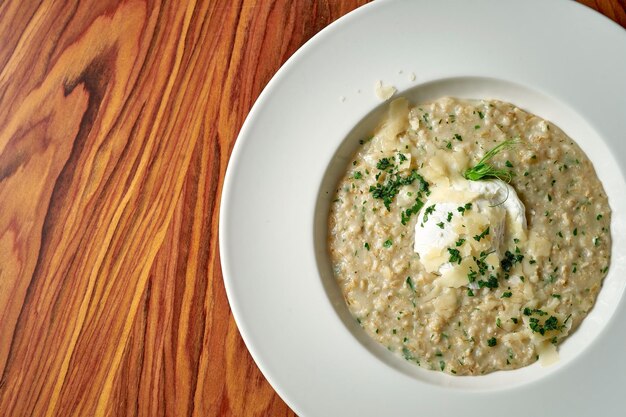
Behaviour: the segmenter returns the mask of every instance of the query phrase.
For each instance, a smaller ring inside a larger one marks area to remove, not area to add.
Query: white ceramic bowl
[[[602,16],[572,1],[423,1],[378,1],[353,12],[322,31],[296,53],[272,79],[247,118],[235,146],[225,179],[220,218],[220,247],[227,294],[239,329],[256,363],[284,400],[301,416],[438,416],[465,415],[549,416],[624,415],[622,392],[626,384],[626,320],[626,307],[622,297],[626,283],[626,265],[620,249],[626,245],[626,186],[623,167],[626,163],[626,31]],[[326,248],[327,207],[338,179],[363,136],[371,130],[384,106],[373,94],[376,79],[397,87],[400,94],[417,103],[443,96],[496,99],[511,102],[558,125],[582,147],[592,161],[607,193],[613,212],[612,225],[613,247],[611,267],[595,306],[580,328],[560,346],[561,361],[550,367],[534,366],[477,377],[457,377],[418,368],[387,351],[369,338],[350,316],[332,275]]]

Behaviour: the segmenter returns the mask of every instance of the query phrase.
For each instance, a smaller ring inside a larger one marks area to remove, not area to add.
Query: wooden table
[[[283,62],[317,31],[368,0],[188,0],[162,2],[142,1],[0,1],[0,416],[270,416],[293,415],[260,374],[240,338],[224,292],[217,239],[219,198],[227,162],[240,126],[259,93]],[[588,4],[626,27],[626,0],[584,0]]]

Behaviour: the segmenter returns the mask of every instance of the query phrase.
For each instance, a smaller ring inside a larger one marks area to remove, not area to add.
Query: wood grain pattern
[[[236,329],[224,291],[217,241],[219,197],[226,165],[240,126],[263,87],[291,54],[324,26],[368,0],[187,0],[178,2],[149,0],[35,1],[0,1],[0,416],[290,416],[295,415],[272,390],[251,359]],[[626,26],[625,0],[583,0],[587,4]]]
[[[614,21],[626,29],[626,0],[577,0],[581,3],[601,13]]]

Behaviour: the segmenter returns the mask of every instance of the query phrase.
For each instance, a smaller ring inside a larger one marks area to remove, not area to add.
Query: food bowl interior
[[[396,370],[425,382],[456,389],[494,390],[512,388],[547,376],[572,363],[590,346],[611,319],[620,301],[626,285],[626,270],[623,257],[617,250],[626,240],[626,200],[617,193],[625,188],[624,177],[610,149],[594,128],[574,109],[568,107],[555,97],[505,80],[476,77],[458,77],[430,81],[398,93],[394,97],[406,97],[412,105],[428,102],[444,96],[472,99],[495,99],[509,102],[556,124],[569,136],[575,140],[591,160],[608,196],[612,211],[611,232],[613,241],[611,266],[594,307],[578,329],[559,346],[560,361],[553,365],[544,368],[537,362],[532,365],[515,370],[496,372],[481,376],[452,376],[444,373],[422,369],[390,352],[366,334],[349,312],[334,276],[328,250],[328,214],[339,180],[345,172],[359,145],[359,141],[371,135],[387,110],[388,101],[381,104],[364,116],[344,138],[337,138],[338,147],[328,165],[318,193],[314,223],[314,244],[319,274],[329,302],[347,330],[374,356]]]

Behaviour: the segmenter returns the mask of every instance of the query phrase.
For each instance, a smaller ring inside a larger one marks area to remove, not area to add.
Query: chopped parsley
[[[418,180],[420,184],[420,191],[425,192],[428,196],[429,192],[428,188],[429,184],[417,172],[416,170],[412,170],[410,176],[404,177],[398,174],[388,176],[387,180],[384,184],[378,183],[374,186],[370,186],[369,190],[374,198],[383,200],[383,202],[388,211],[390,211],[390,205],[399,191],[400,187],[411,184],[416,180]],[[383,158],[378,162],[378,166],[384,166],[384,164],[381,165],[381,161],[386,160],[388,161],[388,158]]]
[[[495,337],[491,337],[493,338],[488,339],[487,343],[489,347],[493,347],[497,345],[497,341]]]
[[[549,314],[539,309],[530,309],[529,307],[525,307],[523,311],[523,314],[527,316],[531,316],[532,314],[536,314],[540,316],[543,316]]]
[[[457,134],[455,134],[454,137],[456,140],[461,141],[463,140],[461,135]]]
[[[489,235],[490,227],[488,226],[483,232],[478,235],[473,236],[474,240],[479,241],[486,236]]]
[[[393,165],[390,159],[391,158],[383,158],[379,160],[377,164],[377,168],[382,171],[384,171],[391,167]]]
[[[391,247],[393,243],[391,239],[387,239],[383,244],[384,247],[387,248]]]
[[[557,317],[551,316],[541,325],[538,318],[532,317],[529,320],[529,326],[533,332],[538,332],[543,336],[548,331],[558,330],[562,330],[565,325],[559,325]]]
[[[440,229],[444,229],[444,224],[445,223],[441,222],[436,224]]]
[[[424,204],[418,197],[415,202],[413,206],[407,209],[401,213],[401,221],[402,225],[406,225],[413,214],[417,214],[420,211]]]
[[[436,204],[434,204],[426,208],[424,213],[423,220],[424,223],[428,221],[428,216],[433,213],[436,207]]]
[[[409,275],[406,279],[406,283],[411,290],[414,291],[415,291],[414,283],[413,282],[410,276]]]
[[[505,166],[510,167],[508,168],[513,168],[513,164],[508,160],[505,162]]]
[[[503,270],[508,273],[511,269],[516,263],[521,263],[524,258],[524,256],[518,253],[514,254],[507,250],[505,253],[505,258],[501,260],[500,264]],[[517,249],[516,252],[518,252]]]
[[[460,264],[462,259],[462,258],[458,249],[449,248],[447,249],[450,255],[449,262],[451,263],[455,263]]]
[[[353,178],[357,180],[362,178],[362,173],[359,171],[357,171],[353,174]]]
[[[501,298],[510,298],[512,296],[512,292],[508,291],[502,294]]]
[[[529,326],[533,332],[538,332],[543,335],[544,333],[545,335],[545,329],[543,328],[539,325],[539,320],[536,318],[532,318],[531,316]]]
[[[494,289],[499,287],[497,286],[499,286],[497,277],[493,275],[490,275],[489,279],[487,281],[481,280],[478,281],[479,288],[487,288]]]
[[[477,272],[470,269],[470,271],[467,276],[470,283],[475,282],[477,274]]]
[[[452,212],[448,212],[447,215],[447,222],[450,222],[453,216],[453,213]]]
[[[486,257],[490,254],[494,252],[493,251],[489,252],[485,253],[487,252],[482,251],[479,256],[479,258],[473,257],[473,258],[477,265],[478,269],[481,276],[484,275],[487,271],[489,266],[485,261]]]
[[[472,203],[467,203],[463,206],[461,206],[457,208],[457,212],[458,210],[463,216],[466,210],[470,210],[472,207]]]
[[[456,248],[457,247],[458,247],[462,245],[466,240],[467,239],[461,238],[455,243]]]
[[[365,242],[364,244],[364,248],[369,251],[370,250],[370,246],[368,242]]]

